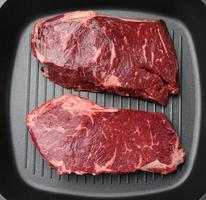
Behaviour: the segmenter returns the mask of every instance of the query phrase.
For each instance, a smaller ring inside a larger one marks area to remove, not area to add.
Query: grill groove
[[[31,48],[29,48],[28,65],[27,81],[27,87],[26,94],[27,92],[26,101],[26,115],[27,115],[29,111],[30,97],[30,89],[31,73]],[[28,129],[26,125],[25,136],[25,156],[24,161],[25,159],[25,163],[24,167],[27,168],[28,166],[27,167],[28,163],[27,165],[28,151]],[[29,45],[30,43],[30,39],[31,39],[29,36]]]
[[[178,126],[180,141],[182,141],[181,126],[182,128],[182,89],[181,91],[182,87],[182,48],[183,40],[181,35],[179,38],[179,75],[180,87],[179,102],[179,128]]]
[[[173,124],[173,96],[171,96],[170,99],[170,119]],[[174,46],[174,30],[171,30],[171,36],[173,43]]]
[[[39,106],[38,105],[38,100],[39,92],[38,94],[39,84],[39,63],[37,60],[36,75],[36,79],[35,94],[36,94],[35,99],[35,107]],[[36,172],[36,148],[34,144],[33,146],[33,150],[34,148],[33,153],[33,174],[37,173]]]
[[[101,183],[104,184],[104,175],[103,174],[99,175],[101,176]]]
[[[44,102],[48,101],[47,100],[47,80],[48,79],[44,78]],[[44,160],[42,157],[42,170],[41,168],[42,172],[43,173],[41,173],[43,177],[44,175]]]

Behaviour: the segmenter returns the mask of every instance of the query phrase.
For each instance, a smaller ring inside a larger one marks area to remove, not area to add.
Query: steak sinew
[[[32,47],[33,53],[44,66],[44,75],[54,82],[66,88],[73,88],[79,90],[84,90],[93,92],[98,91],[105,91],[114,93],[125,96],[139,97],[157,102],[163,105],[167,105],[169,93],[178,94],[179,90],[177,61],[173,45],[165,26],[164,22],[160,20],[143,20],[127,19],[116,17],[99,15],[92,11],[79,11],[67,13],[50,19],[38,21],[33,28],[32,37]]]
[[[169,173],[176,170],[177,166],[184,161],[185,153],[180,143],[177,135],[171,124],[164,114],[132,110],[120,110],[112,108],[108,108],[102,107],[86,99],[68,94],[57,99],[53,99],[38,107],[28,114],[27,119],[27,125],[33,141],[42,155],[57,172],[58,174],[71,173],[82,174],[91,173],[95,175],[102,173],[125,173],[140,170],[165,174]]]

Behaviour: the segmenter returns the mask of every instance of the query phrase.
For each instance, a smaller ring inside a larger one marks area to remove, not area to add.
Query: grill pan
[[[206,48],[205,38],[206,30],[204,19],[206,19],[206,6],[200,1],[180,1],[176,2],[152,1],[137,2],[133,1],[119,2],[112,1],[108,2],[100,1],[93,2],[60,0],[51,2],[46,0],[26,1],[22,0],[16,1],[8,0],[0,10],[1,29],[0,36],[0,62],[1,66],[0,79],[1,105],[0,122],[0,152],[1,156],[0,175],[0,193],[7,199],[66,199],[110,199],[114,198],[133,199],[172,199],[176,198],[199,199],[206,191],[204,184],[206,162],[204,156],[205,131],[204,119],[206,119],[205,108],[202,104],[205,98],[204,85],[204,79],[206,75],[204,55]],[[180,85],[181,89],[180,95],[170,97],[168,105],[165,107],[142,100],[105,93],[96,93],[80,92],[62,88],[46,79],[41,74],[41,64],[31,55],[30,42],[30,36],[32,25],[39,19],[52,16],[59,13],[77,10],[88,10],[89,8],[103,14],[132,18],[163,19],[166,23],[177,53],[179,68]],[[32,143],[25,124],[25,117],[27,113],[50,98],[57,97],[65,93],[70,93],[91,99],[100,105],[120,108],[137,109],[149,111],[157,111],[165,113],[172,122],[186,151],[187,155],[184,165],[180,166],[176,172],[168,175],[163,175],[152,173],[142,172],[120,175],[113,175],[107,174],[96,176],[88,175],[78,176],[73,174],[58,176],[55,171],[48,166]]]

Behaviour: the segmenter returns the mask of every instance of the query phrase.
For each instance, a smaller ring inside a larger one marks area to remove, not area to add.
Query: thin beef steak
[[[94,175],[102,173],[114,173],[112,174],[132,172],[139,170],[166,174],[176,170],[177,166],[184,161],[185,152],[179,142],[178,136],[170,123],[164,114],[132,110],[120,110],[112,108],[108,108],[102,107],[86,99],[68,94],[57,99],[53,99],[38,107],[28,114],[26,122],[33,141],[42,155],[57,172],[58,174],[71,173],[75,173],[80,175],[90,173]]]
[[[77,90],[84,90],[92,92],[101,91],[105,91],[114,93],[125,96],[139,97],[157,102],[163,105],[167,105],[169,93],[178,94],[179,89],[177,61],[174,48],[163,21],[159,20],[138,20],[99,15],[92,11],[79,11],[64,14],[50,19],[37,22],[33,28],[31,45],[33,53],[44,66],[43,73],[50,80],[66,88],[73,88]]]

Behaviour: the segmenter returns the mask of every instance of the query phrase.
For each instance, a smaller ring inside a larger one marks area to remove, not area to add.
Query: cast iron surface
[[[205,12],[205,7],[203,3],[183,1],[168,5],[158,1],[154,4],[148,1],[143,3],[127,2],[127,4],[119,2],[117,6],[115,2],[106,3],[101,1],[89,3],[78,1],[56,1],[52,2],[45,1],[9,1],[1,8],[0,13],[1,26],[4,31],[0,33],[1,53],[0,62],[2,70],[0,74],[1,108],[2,112],[0,116],[1,124],[0,130],[1,135],[0,146],[1,153],[0,192],[8,199],[19,199],[27,197],[27,199],[62,199],[87,198],[93,196],[104,198],[116,197],[142,199],[168,199],[181,196],[190,199],[198,199],[205,191],[203,181],[205,176],[204,145],[204,125],[201,121],[205,118],[203,102],[205,95],[201,87],[204,83],[205,72],[204,65],[204,56],[205,45],[203,36],[206,31],[204,26]],[[31,26],[37,19],[57,13],[81,9],[89,9],[102,10],[103,13],[136,18],[162,18],[166,21],[176,49],[180,66],[180,75],[182,90],[181,96],[171,98],[168,106],[164,109],[157,105],[145,101],[132,99],[106,94],[98,94],[65,90],[43,78],[40,73],[40,65],[31,54],[29,46],[29,41]],[[31,142],[28,136],[24,121],[26,113],[45,100],[67,92],[71,92],[78,95],[87,97],[101,105],[128,108],[165,112],[172,121],[177,131],[187,152],[187,161],[177,172],[167,176],[163,176],[140,172],[128,175],[115,176],[107,175],[94,177],[90,175],[82,176],[71,175],[58,177],[56,173],[47,166],[47,162],[43,160]],[[199,10],[196,14],[194,10]]]

